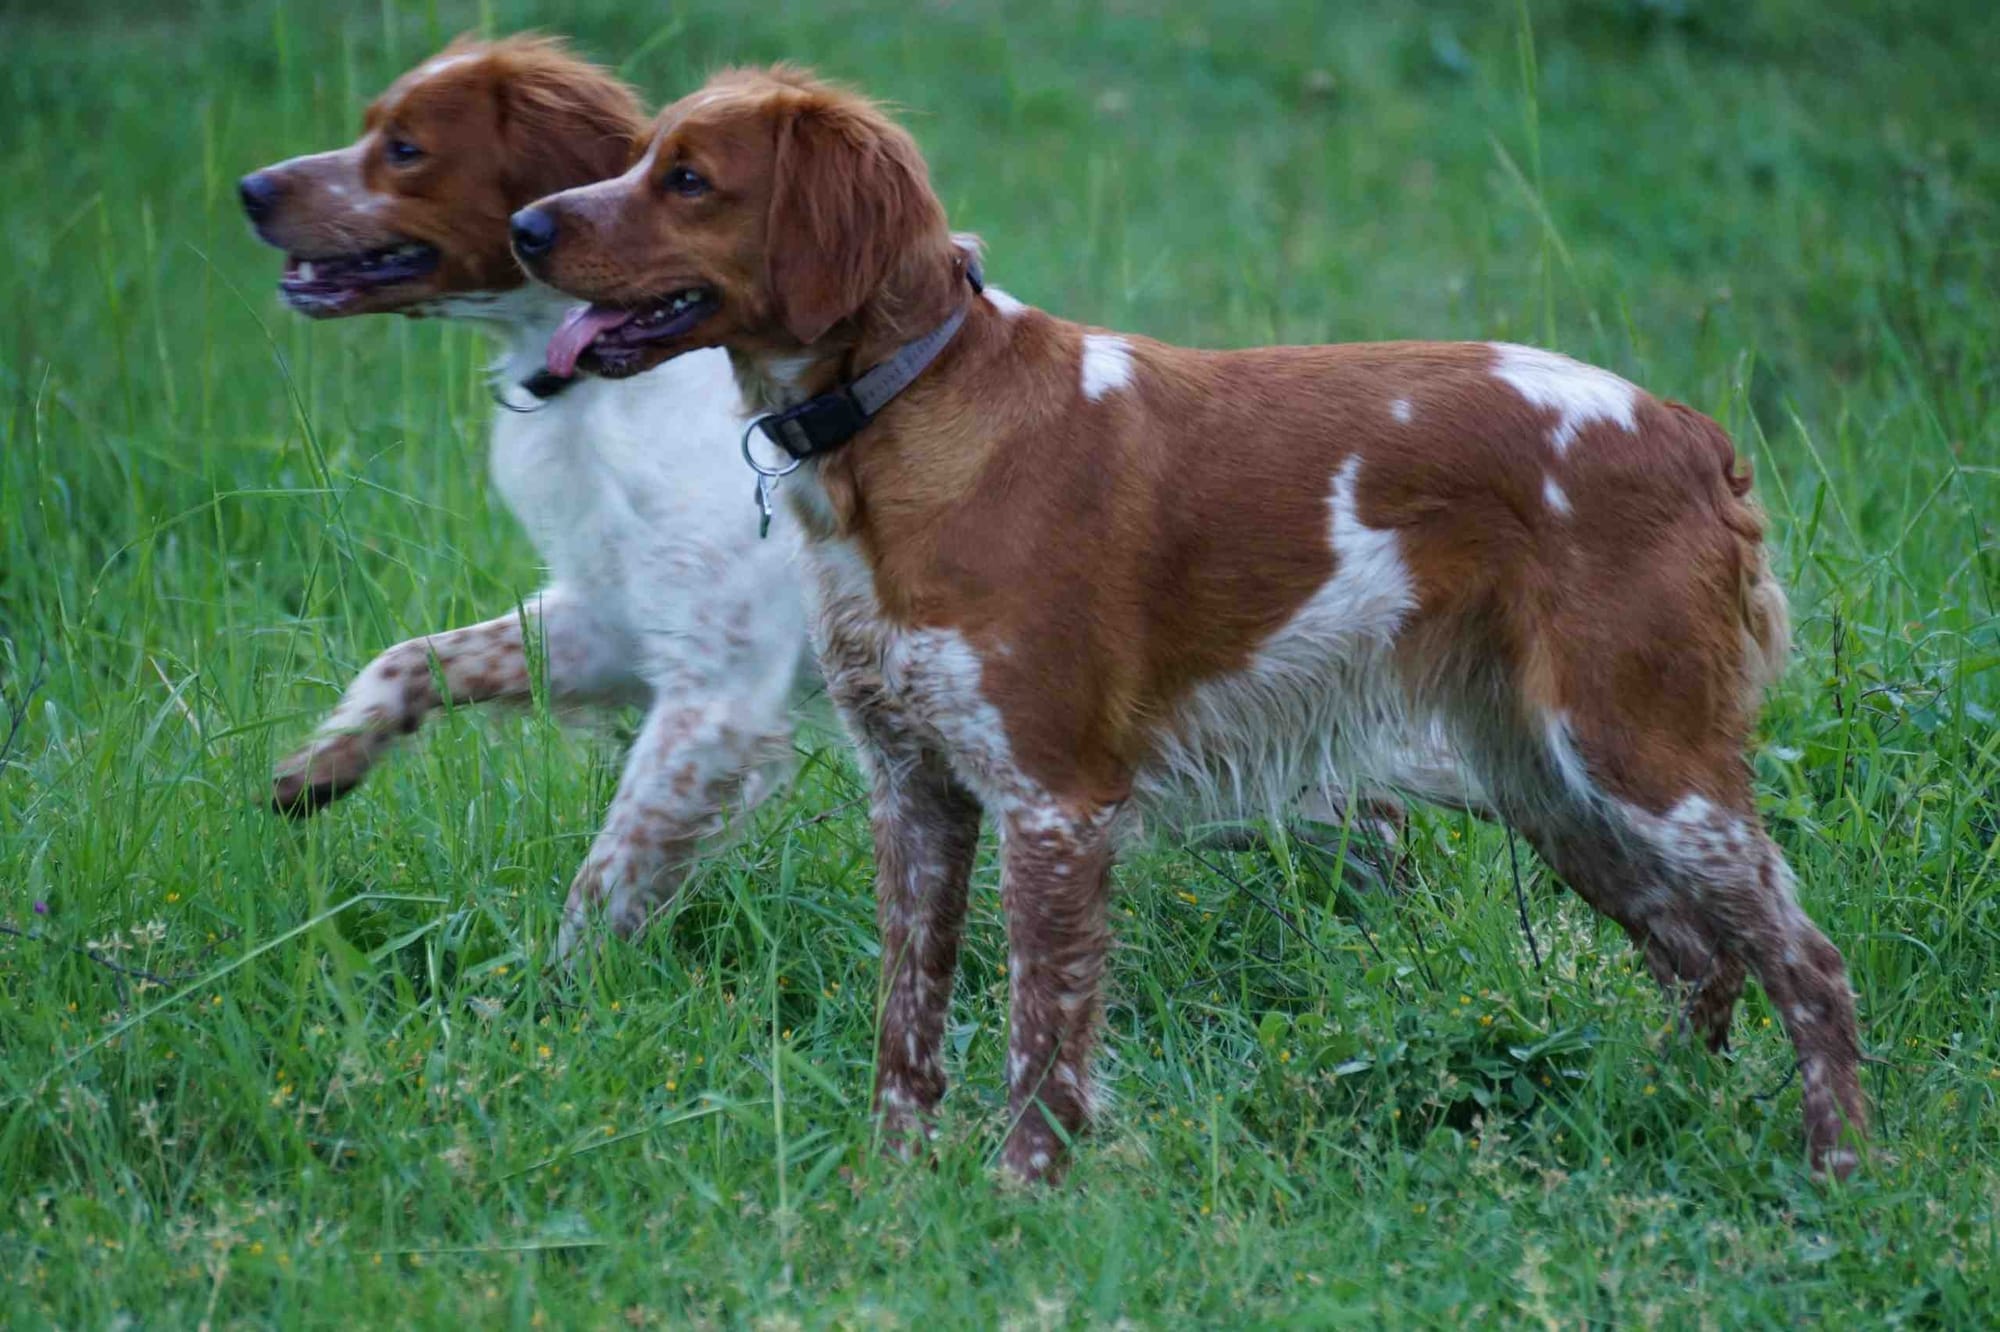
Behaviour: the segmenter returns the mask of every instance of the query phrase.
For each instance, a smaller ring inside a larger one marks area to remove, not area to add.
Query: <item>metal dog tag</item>
[[[759,515],[759,540],[767,537],[774,510],[773,500],[780,480],[799,468],[805,460],[793,457],[783,467],[768,467],[759,462],[751,448],[751,439],[767,418],[759,417],[746,424],[740,443],[740,450],[745,463],[758,475],[753,494]]]
[[[759,527],[758,532],[760,540],[767,538],[774,511],[773,500],[777,487],[778,477],[760,472],[755,483],[754,497],[759,513]]]

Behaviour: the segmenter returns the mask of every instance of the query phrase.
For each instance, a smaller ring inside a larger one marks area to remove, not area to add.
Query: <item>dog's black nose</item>
[[[267,172],[255,172],[243,177],[239,183],[239,194],[244,211],[252,222],[262,222],[268,219],[276,205],[280,192],[279,183]]]
[[[551,214],[531,206],[513,214],[510,223],[510,233],[515,252],[523,258],[535,258],[546,254],[553,247],[557,232],[556,220]]]

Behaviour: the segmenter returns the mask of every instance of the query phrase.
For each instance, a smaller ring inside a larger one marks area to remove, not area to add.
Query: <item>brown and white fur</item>
[[[1783,668],[1787,613],[1731,443],[1711,420],[1602,371],[1525,346],[1413,343],[1198,352],[1064,322],[991,289],[975,298],[915,143],[867,101],[783,68],[726,74],[664,112],[645,156],[626,174],[537,204],[530,270],[556,287],[608,307],[640,310],[695,289],[712,310],[695,328],[647,345],[648,364],[702,346],[725,346],[754,408],[777,409],[853,376],[970,302],[966,324],[940,358],[857,438],[785,483],[804,537],[819,661],[872,776],[884,971],[876,1101],[898,1139],[918,1131],[944,1091],[941,1041],[982,810],[999,823],[1011,968],[1009,1169],[1028,1178],[1052,1173],[1091,1112],[1090,1062],[1108,948],[1108,871],[1126,810],[1180,795],[1257,798],[1324,775],[1396,786],[1407,755],[1446,735],[1487,808],[1520,830],[1581,897],[1626,929],[1711,1043],[1722,1045],[1747,968],[1763,983],[1797,1049],[1811,1162],[1839,1174],[1853,1169],[1864,1124],[1854,1009],[1841,956],[1796,904],[1791,871],[1759,821],[1744,756],[1762,688]]]
[[[282,290],[289,304],[315,318],[390,312],[466,319],[497,342],[492,467],[497,488],[527,529],[549,569],[549,583],[516,613],[391,646],[360,673],[310,744],[278,765],[273,800],[281,811],[308,814],[352,789],[390,745],[441,706],[528,699],[533,662],[543,666],[553,702],[638,703],[646,712],[606,820],[569,891],[559,947],[568,955],[596,910],[621,934],[636,931],[681,885],[703,840],[775,787],[790,762],[789,702],[806,635],[787,531],[761,543],[740,519],[746,485],[734,453],[745,415],[725,357],[705,352],[634,380],[587,379],[542,402],[519,386],[544,365],[546,345],[570,302],[522,274],[509,251],[508,216],[544,193],[621,173],[645,138],[647,121],[629,89],[548,39],[459,42],[406,74],[368,109],[363,136],[349,147],[283,162],[244,178],[243,199],[260,236],[290,255]]]

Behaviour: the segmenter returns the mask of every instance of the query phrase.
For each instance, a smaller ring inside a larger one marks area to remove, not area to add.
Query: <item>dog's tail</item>
[[[1790,614],[1787,594],[1771,570],[1768,547],[1760,538],[1746,548],[1740,600],[1745,633],[1745,689],[1753,710],[1765,690],[1782,676],[1790,659]],[[1761,512],[1753,502],[1745,500],[1745,506],[1753,512],[1752,522],[1761,523]]]
[[[1675,403],[1674,407],[1713,451],[1726,492],[1719,500],[1723,519],[1736,538],[1738,573],[1737,610],[1743,637],[1742,675],[1746,707],[1754,715],[1765,691],[1783,675],[1791,654],[1791,619],[1787,594],[1772,570],[1769,548],[1765,540],[1765,513],[1752,492],[1753,471],[1748,461],[1740,457],[1728,435],[1711,418]]]

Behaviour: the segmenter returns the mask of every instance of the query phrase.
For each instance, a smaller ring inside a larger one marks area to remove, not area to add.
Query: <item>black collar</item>
[[[752,424],[797,463],[832,451],[855,437],[883,408],[918,377],[949,344],[967,317],[969,305],[962,305],[932,331],[898,348],[893,354],[852,381],[780,412],[761,416]],[[976,298],[983,290],[983,276],[977,260],[967,255],[965,277]]]

